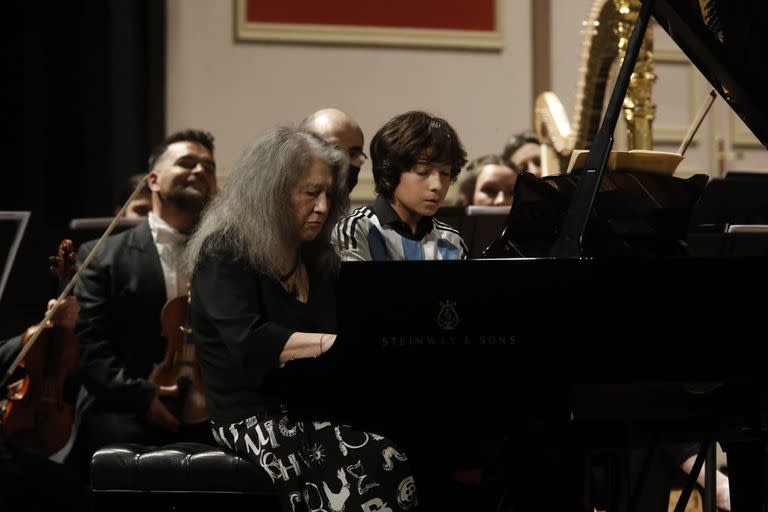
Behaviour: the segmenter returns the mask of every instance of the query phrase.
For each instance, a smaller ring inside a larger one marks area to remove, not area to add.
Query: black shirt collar
[[[420,240],[430,232],[433,228],[433,218],[430,216],[423,216],[417,225],[416,234],[412,233],[409,225],[402,221],[387,199],[379,194],[374,201],[369,207],[378,218],[382,226],[387,225],[393,229],[401,236],[413,240]]]

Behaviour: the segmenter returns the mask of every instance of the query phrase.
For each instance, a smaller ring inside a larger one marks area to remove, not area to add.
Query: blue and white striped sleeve
[[[370,222],[366,208],[359,208],[350,215],[341,219],[335,227],[332,233],[332,243],[337,253],[342,261],[371,261],[372,259],[367,238],[367,234],[370,227]]]

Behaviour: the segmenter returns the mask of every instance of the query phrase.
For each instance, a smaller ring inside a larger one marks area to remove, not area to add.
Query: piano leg
[[[567,424],[547,419],[539,421],[521,418],[504,444],[500,446],[495,458],[484,470],[486,497],[496,497],[499,501],[484,509],[499,511],[559,510],[573,512],[594,510],[585,498],[589,482],[584,450],[569,431]],[[495,489],[491,489],[494,485],[487,481],[494,478]]]
[[[610,512],[639,512],[660,510],[666,507],[668,492],[665,485],[666,474],[662,458],[657,446],[653,444],[648,448],[634,448],[627,446],[617,449],[608,456],[608,461],[604,464],[606,490],[608,499],[605,504],[605,511]]]
[[[645,502],[654,499],[648,496],[653,494],[651,487],[662,487],[666,495],[666,490],[664,486],[659,486],[653,480],[654,475],[658,479],[658,472],[664,469],[660,467],[659,452],[659,443],[658,439],[653,439],[646,451],[635,449],[631,455],[630,468],[634,469],[630,474],[632,478],[630,482],[631,487],[630,502],[635,510],[645,510],[647,506]],[[658,507],[663,501],[666,496],[662,496],[655,499],[658,503],[654,508]]]

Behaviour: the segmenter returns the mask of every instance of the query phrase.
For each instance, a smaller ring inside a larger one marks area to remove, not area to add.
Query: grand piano
[[[546,482],[552,498],[566,488],[578,494],[579,509],[592,510],[592,487],[587,476],[594,453],[617,452],[607,506],[612,510],[631,510],[643,478],[630,478],[627,459],[634,447],[655,447],[660,442],[697,442],[711,455],[712,441],[720,441],[728,455],[733,511],[767,510],[768,372],[760,355],[766,336],[765,291],[768,287],[768,253],[765,236],[739,237],[733,225],[768,224],[768,187],[766,176],[735,174],[719,180],[689,179],[604,170],[618,112],[636,55],[630,48],[583,173],[543,178],[521,175],[505,229],[481,260],[449,262],[344,263],[338,291],[339,340],[329,362],[346,393],[337,398],[338,413],[346,420],[403,441],[423,486],[425,505],[450,506],[446,466],[457,465],[475,446],[503,452],[504,439],[514,438],[508,465],[523,465],[530,461],[514,459],[516,453],[536,453],[536,446],[562,445],[569,455],[552,460],[571,461],[530,479]],[[660,0],[645,1],[632,39],[637,46],[651,14],[766,147],[768,143],[768,99],[759,2]],[[547,496],[539,496],[546,511]]]

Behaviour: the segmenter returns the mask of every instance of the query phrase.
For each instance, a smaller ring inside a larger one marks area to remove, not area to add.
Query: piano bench
[[[131,444],[110,445],[99,450],[91,458],[90,473],[93,510],[156,510],[197,510],[206,505],[214,505],[216,509],[232,506],[247,505],[249,510],[260,511],[279,511],[280,507],[276,491],[266,473],[259,467],[236,455],[211,446],[194,443],[177,443],[160,447]]]

